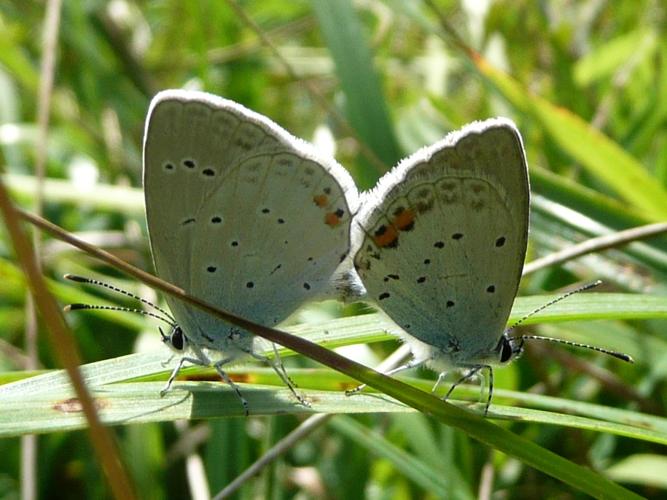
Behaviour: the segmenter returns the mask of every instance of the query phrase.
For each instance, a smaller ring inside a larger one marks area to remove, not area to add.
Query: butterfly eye
[[[500,363],[505,363],[509,361],[513,358],[515,354],[511,339],[503,335],[500,340],[498,346],[497,351],[498,349],[500,356],[500,360],[499,358]]]
[[[185,346],[185,337],[182,330],[180,326],[173,327],[173,329],[169,337],[168,342],[173,349],[177,351],[183,351]]]

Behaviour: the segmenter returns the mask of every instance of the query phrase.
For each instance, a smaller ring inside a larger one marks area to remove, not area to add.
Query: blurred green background
[[[379,176],[404,156],[471,121],[499,115],[511,117],[524,135],[533,189],[529,261],[594,236],[667,219],[667,49],[665,4],[659,1],[399,1],[161,1],[64,1],[60,14],[46,162],[43,214],[50,220],[144,269],[151,270],[141,195],[141,140],[148,103],[157,91],[167,88],[201,89],[232,99],[271,118],[294,134],[331,150],[363,189],[372,187]],[[584,498],[579,492],[422,415],[407,413],[336,417],[239,490],[238,498]],[[667,330],[664,318],[638,321],[601,320],[543,325],[533,331],[630,352],[637,362],[629,367],[592,353],[538,346],[505,370],[496,370],[496,387],[535,392],[665,417]],[[204,481],[215,494],[305,417],[286,415],[115,427],[122,454],[141,498],[184,498]],[[40,133],[37,120],[47,2],[7,1],[0,2],[0,157],[5,181],[22,206],[33,209]],[[667,461],[662,444],[565,427],[505,422],[501,424],[560,455],[599,471],[644,496],[665,498]],[[17,498],[31,483],[40,498],[108,497],[110,493],[83,430],[42,435],[37,442],[36,475],[21,480],[21,439],[0,439],[0,498]],[[532,295],[599,278],[605,281],[602,291],[663,297],[667,292],[667,237],[656,237],[540,270],[523,280],[520,295]],[[3,227],[0,233],[0,368],[4,384],[27,369],[25,287]],[[128,354],[148,343],[161,350],[155,324],[132,315],[68,315],[86,363]],[[43,238],[44,273],[61,284],[57,294],[64,303],[82,300],[82,290],[61,280],[63,272],[113,275],[119,284],[150,297],[150,292],[59,242]],[[360,307],[328,303],[308,308],[294,322],[319,321],[369,311]],[[370,364],[396,348],[395,340],[344,351]],[[36,346],[40,368],[56,368],[50,346],[41,331]],[[288,359],[288,367],[316,366],[299,357]],[[370,443],[360,437],[375,432]]]

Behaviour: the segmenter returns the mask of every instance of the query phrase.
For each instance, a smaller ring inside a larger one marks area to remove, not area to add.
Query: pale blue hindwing
[[[346,170],[331,159],[320,157],[310,145],[294,137],[274,123],[234,102],[200,92],[166,91],[157,95],[151,105],[146,127],[144,150],[144,183],[147,219],[153,258],[158,275],[188,292],[224,309],[267,326],[278,324],[307,300],[315,298],[328,284],[337,267],[350,250],[350,222],[358,203],[355,185]],[[251,335],[167,296],[170,308],[190,343],[200,347],[230,351],[251,349]]]
[[[415,357],[441,369],[498,362],[499,353],[495,350],[504,330],[519,283],[527,245],[529,205],[529,185],[526,161],[520,134],[510,120],[497,118],[471,124],[407,158],[380,180],[376,188],[362,197],[362,206],[352,226],[354,265],[370,298],[406,332],[405,339],[411,343]]]

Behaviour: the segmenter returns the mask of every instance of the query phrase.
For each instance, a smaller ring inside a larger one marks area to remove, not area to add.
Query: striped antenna
[[[584,348],[595,351],[612,356],[616,358],[630,363],[634,363],[634,359],[630,355],[587,344],[570,341],[563,339],[532,335],[523,335],[517,338],[520,340],[520,348],[525,340],[539,340],[568,345],[570,346]]]
[[[77,310],[103,310],[110,311],[127,312],[139,314],[157,319],[173,327],[177,324],[160,315],[139,309],[126,307],[117,306],[99,305],[92,304],[74,303],[75,304],[70,304],[64,307],[64,311],[67,312]]]
[[[633,358],[627,354],[587,344],[562,339],[533,335],[522,335],[518,337],[510,337],[510,340],[517,343],[513,350],[516,353],[520,354],[523,350],[524,342],[528,340],[538,340],[567,345],[575,347],[584,348],[605,354],[630,363],[634,363]],[[598,286],[602,283],[601,279],[597,281],[584,285],[566,293],[550,301],[531,312],[520,319],[509,328],[506,333],[513,330],[527,319],[547,308],[577,293],[585,291]]]
[[[600,280],[596,280],[595,282],[589,283],[572,290],[561,295],[542,305],[536,309],[526,315],[513,324],[507,331],[511,331],[524,322],[524,321],[538,313],[567,298],[573,295],[593,288],[599,286],[603,282]]]
[[[63,278],[76,282],[102,287],[134,299],[158,311],[161,315],[152,312],[134,308],[115,306],[97,305],[76,303],[65,306],[64,311],[79,310],[104,310],[111,311],[128,312],[140,314],[157,319],[173,327],[177,326],[176,321],[170,313],[153,303],[126,290],[117,287],[105,282],[94,279],[71,274],[65,274]]]

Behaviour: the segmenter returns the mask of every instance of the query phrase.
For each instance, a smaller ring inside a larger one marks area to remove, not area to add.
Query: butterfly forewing
[[[188,292],[220,307],[263,324],[272,325],[282,321],[300,305],[323,290],[350,247],[349,227],[352,213],[357,209],[356,188],[346,171],[332,159],[320,158],[310,145],[293,137],[268,119],[233,102],[201,93],[170,91],[161,93],[153,102],[147,122],[144,151],[144,183],[149,233],[157,274]],[[192,340],[206,345],[226,337],[229,326],[205,314],[182,305],[175,299],[168,300],[176,318]]]
[[[507,120],[494,119],[470,125],[409,157],[381,179],[376,188],[365,196],[359,215],[353,226],[355,233],[355,266],[368,294],[407,334],[435,349],[453,364],[475,363],[489,359],[504,329],[519,283],[527,243],[529,194],[527,170],[521,139],[514,125]]]

